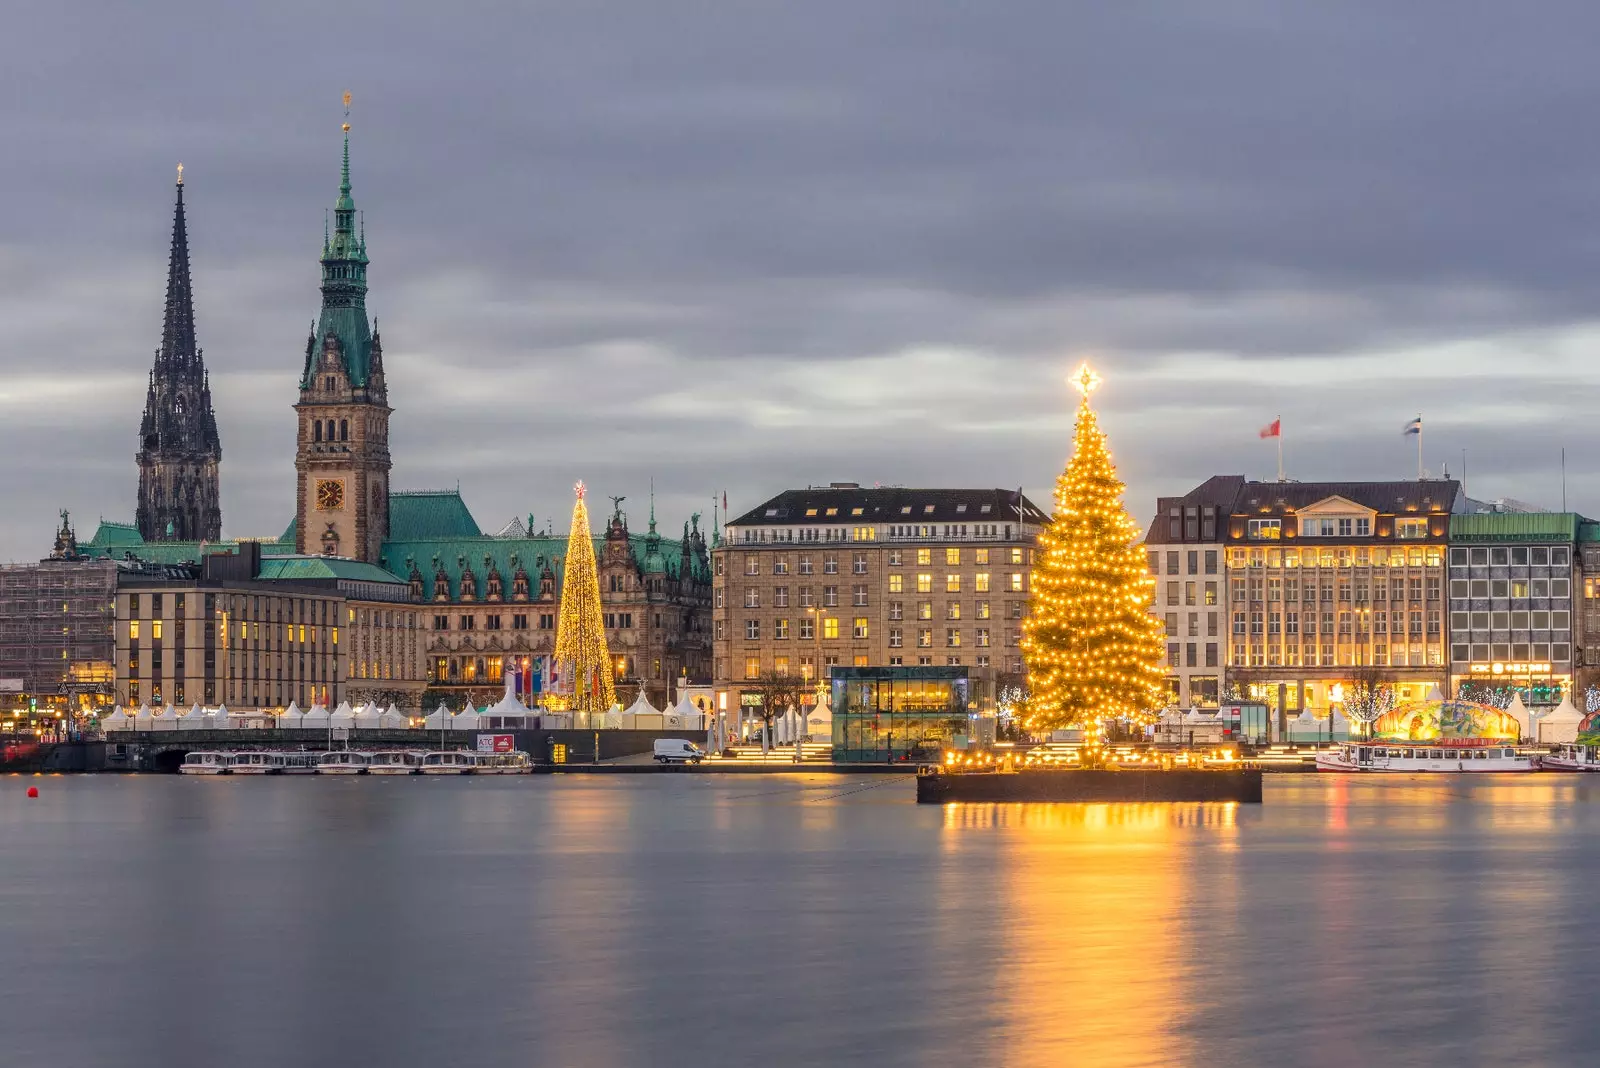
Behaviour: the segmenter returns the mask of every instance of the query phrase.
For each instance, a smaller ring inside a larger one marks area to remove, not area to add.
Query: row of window
[[[1231,585],[1233,601],[1308,601],[1366,603],[1369,599],[1375,602],[1385,602],[1389,600],[1424,600],[1440,600],[1442,587],[1441,580],[1434,576],[1411,578],[1408,583],[1397,577],[1391,583],[1381,577],[1369,585],[1363,576],[1357,581],[1324,581],[1320,585],[1308,580],[1302,585],[1298,579],[1273,577],[1264,581],[1258,577],[1234,579]]]
[[[1454,567],[1475,566],[1547,566],[1565,568],[1570,566],[1570,549],[1563,546],[1548,547],[1538,546],[1453,546],[1450,550],[1450,565]]]
[[[851,622],[851,639],[864,641],[870,637],[870,620],[866,617],[854,617]],[[834,616],[823,619],[822,640],[836,640],[840,638],[842,621]],[[748,618],[744,623],[744,638],[748,641],[761,641],[763,636],[762,620]],[[772,640],[789,640],[791,633],[790,621],[785,619],[773,620]],[[816,633],[812,619],[799,620],[798,641],[815,640]],[[890,648],[901,647],[905,639],[903,627],[889,627],[887,631],[887,643]],[[959,647],[964,643],[961,628],[945,628],[945,647]],[[933,643],[934,627],[917,628],[915,639],[919,647],[931,647]],[[974,643],[981,648],[991,645],[991,628],[979,627],[973,631]],[[1020,631],[1013,630],[1008,633],[1008,644],[1017,645],[1020,639]],[[717,621],[717,640],[723,640],[724,633],[722,621]]]
[[[1164,619],[1165,631],[1168,636],[1178,636],[1178,613],[1167,612]],[[1201,613],[1188,613],[1187,625],[1188,629],[1188,636],[1195,637],[1200,635]],[[1218,612],[1205,613],[1206,621],[1206,636],[1217,636],[1219,632]]]
[[[511,630],[530,630],[530,615],[525,613],[514,613],[507,617],[500,614],[487,614],[484,618],[484,630],[502,631],[505,620],[509,617]],[[632,626],[632,614],[606,613],[606,627]],[[463,631],[473,631],[477,629],[478,617],[472,614],[463,614],[456,618],[456,629]],[[432,616],[432,629],[436,631],[447,631],[451,629],[451,616],[442,614]],[[537,616],[538,629],[551,630],[555,628],[557,616],[553,613],[542,613]],[[626,623],[610,622],[620,616],[626,618]]]
[[[1258,568],[1373,567],[1443,567],[1444,556],[1443,546],[1422,546],[1405,548],[1369,547],[1341,548],[1235,548],[1228,550],[1228,565],[1230,569]]]
[[[1319,632],[1324,635],[1338,634],[1343,636],[1372,634],[1383,635],[1389,633],[1392,624],[1394,634],[1405,633],[1408,623],[1411,636],[1423,636],[1425,624],[1427,636],[1437,637],[1442,631],[1442,613],[1438,611],[1395,611],[1392,615],[1384,610],[1351,612],[1304,612],[1234,612],[1232,618],[1232,632],[1234,636],[1269,634],[1315,634]]]
[[[961,566],[963,549],[949,546],[941,550],[922,548],[913,551],[889,550],[886,561],[888,567],[903,567],[910,552],[915,552],[915,566],[932,566],[936,552],[942,554],[942,562],[947,566]],[[971,550],[973,563],[979,565],[1007,562],[1020,566],[1029,559],[1028,551],[1021,547],[1014,547],[1008,550],[981,548]],[[744,574],[748,576],[760,576],[763,557],[770,559],[772,575],[790,574],[790,562],[788,556],[757,553],[745,553]],[[853,574],[868,574],[868,553],[853,553],[850,563]],[[826,553],[821,560],[822,574],[838,574],[840,562],[836,553]],[[795,562],[799,575],[813,574],[815,565],[811,555],[801,553]],[[723,558],[719,555],[717,562],[717,574],[722,574]]]
[[[1525,598],[1551,598],[1564,599],[1570,596],[1570,579],[1564,578],[1546,579],[1462,579],[1452,578],[1450,582],[1450,594],[1452,599]]]
[[[1521,662],[1562,663],[1571,659],[1571,644],[1566,642],[1531,642],[1527,643],[1459,643],[1451,645],[1451,658],[1454,663],[1475,662]]]
[[[1570,627],[1570,612],[1563,610],[1551,611],[1535,610],[1531,611],[1521,610],[1511,611],[1500,610],[1472,612],[1458,611],[1450,614],[1452,632],[1487,630],[1545,630],[1568,631]]]
[[[1167,666],[1172,668],[1202,666],[1199,660],[1200,651],[1198,643],[1191,642],[1182,644],[1170,641],[1167,645]],[[1217,667],[1219,662],[1219,652],[1217,643],[1204,643],[1204,667]]]
[[[1219,574],[1220,551],[1216,550],[1166,550],[1165,555],[1165,571],[1166,575],[1200,574],[1203,561],[1204,574]],[[1147,560],[1149,573],[1153,575],[1161,573],[1162,552],[1158,550],[1147,550]],[[1187,570],[1180,570],[1180,561],[1187,559]]]
[[[1328,644],[1302,646],[1291,644],[1285,646],[1237,645],[1232,648],[1232,665],[1236,667],[1334,667],[1387,666],[1404,667],[1441,666],[1443,662],[1442,650],[1437,645],[1373,645],[1369,651],[1364,647],[1336,646]]]
[[[762,670],[762,657],[752,654],[744,658],[744,678],[750,680],[760,678]],[[781,675],[788,675],[791,669],[789,656],[779,655],[773,658],[773,671]],[[808,681],[813,677],[814,669],[811,657],[801,657],[798,666],[800,677]],[[946,655],[943,662],[945,666],[961,666],[963,661],[960,655]],[[979,654],[974,659],[975,667],[986,668],[990,666],[990,656]],[[869,656],[857,654],[853,658],[854,667],[869,667]],[[921,655],[916,658],[917,666],[932,666],[935,658],[931,655]],[[826,656],[823,663],[827,667],[839,666],[839,656]],[[890,666],[900,666],[904,664],[903,656],[892,656],[887,659]],[[1020,658],[1012,661],[1009,670],[1022,671]],[[721,675],[720,661],[717,674]]]
[[[1371,537],[1373,532],[1372,519],[1366,516],[1328,517],[1299,517],[1297,530],[1301,537]],[[1295,530],[1295,519],[1265,518],[1247,520],[1246,539],[1274,541],[1282,539],[1285,529]],[[1394,520],[1393,535],[1397,540],[1425,540],[1429,535],[1429,520],[1425,518],[1413,518],[1399,517]],[[1385,536],[1388,532],[1380,527],[1379,534]]]

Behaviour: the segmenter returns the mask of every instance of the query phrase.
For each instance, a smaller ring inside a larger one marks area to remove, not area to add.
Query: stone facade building
[[[100,706],[113,694],[113,602],[119,570],[115,563],[80,553],[68,516],[63,512],[56,542],[48,558],[35,563],[0,566],[0,679],[12,680],[17,688],[16,699],[33,702],[32,709],[38,716]],[[24,701],[19,710],[26,713],[30,706]]]
[[[1182,497],[1161,498],[1144,540],[1149,571],[1156,581],[1151,610],[1165,627],[1167,687],[1172,705],[1188,708],[1216,708],[1224,692],[1228,658],[1228,625],[1226,555],[1226,536],[1233,503],[1245,481],[1242,476],[1215,476]]]
[[[1307,709],[1322,717],[1340,700],[1345,686],[1365,680],[1392,687],[1398,700],[1421,700],[1435,687],[1448,691],[1445,566],[1452,517],[1469,507],[1459,482],[1447,479],[1398,482],[1299,483],[1246,482],[1241,485],[1226,526],[1229,636],[1229,678],[1243,696],[1278,705],[1280,693],[1289,712]]]
[[[727,524],[725,539],[713,554],[714,686],[730,711],[757,698],[752,683],[767,671],[813,679],[828,667],[971,666],[972,701],[992,709],[998,686],[1023,682],[1020,630],[1027,611],[1034,540],[1048,516],[1015,490],[864,488],[850,482],[781,493]]]
[[[137,455],[139,478],[136,525],[145,541],[173,540],[184,541],[216,540],[221,530],[219,475],[221,448],[210,392],[208,374],[196,341],[181,171],[180,167],[173,227],[162,339],[150,375]]]
[[[296,701],[303,709],[320,700],[332,708],[342,701],[393,703],[415,709],[425,682],[422,674],[420,616],[407,585],[378,568],[355,561],[297,556],[261,557],[258,547],[247,542],[238,552],[206,554],[199,564],[155,565],[125,571],[116,593],[116,692],[123,705],[228,706],[232,708],[280,708]]]

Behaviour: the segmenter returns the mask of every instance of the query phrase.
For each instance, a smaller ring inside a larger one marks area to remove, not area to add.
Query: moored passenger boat
[[[182,774],[205,775],[231,774],[235,754],[221,751],[193,751],[186,754],[183,762],[179,769]]]
[[[368,773],[370,763],[370,753],[353,750],[338,750],[318,754],[315,771],[319,774],[342,775],[355,775]]]
[[[1345,743],[1317,755],[1316,764],[1319,770],[1340,772],[1447,773],[1530,772],[1538,768],[1537,756],[1517,749],[1521,728],[1516,718],[1495,707],[1462,701],[1436,700],[1405,704],[1379,717],[1372,725],[1372,741]]]
[[[531,759],[528,753],[517,750],[509,752],[475,754],[479,761],[475,772],[479,774],[525,774],[531,772]]]
[[[281,754],[270,751],[241,751],[233,754],[231,773],[245,775],[261,775],[277,773],[280,769],[274,762]]]
[[[421,769],[422,775],[473,774],[479,769],[479,754],[466,750],[441,750],[424,753]]]
[[[1541,755],[1539,765],[1541,769],[1552,771],[1600,771],[1600,712],[1588,714],[1578,725],[1575,740],[1557,745],[1551,752]]]
[[[377,775],[407,775],[416,774],[421,770],[423,753],[415,750],[381,750],[371,753],[368,774]]]

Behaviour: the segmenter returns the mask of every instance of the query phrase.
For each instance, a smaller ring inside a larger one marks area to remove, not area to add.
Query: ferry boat
[[[381,750],[371,753],[368,774],[375,775],[410,775],[419,773],[422,765],[423,752],[411,750]]]
[[[179,769],[181,774],[206,775],[218,775],[232,773],[235,754],[222,751],[193,751],[186,754],[183,762]]]
[[[316,770],[317,774],[346,775],[366,774],[370,765],[370,753],[353,750],[338,750],[317,754]]]
[[[1569,743],[1557,746],[1555,751],[1539,756],[1539,767],[1543,770],[1577,772],[1600,772],[1600,745],[1577,743]]]
[[[260,775],[273,774],[281,770],[274,765],[274,760],[283,754],[271,751],[242,751],[233,754],[233,764],[231,770],[232,774],[251,775]]]
[[[1539,767],[1536,755],[1517,749],[1522,727],[1516,719],[1498,708],[1466,701],[1434,700],[1404,704],[1373,721],[1371,741],[1347,742],[1316,755],[1318,771],[1373,773],[1454,773],[1531,772]]]
[[[296,751],[292,752],[282,752],[273,754],[273,760],[277,773],[289,775],[307,775],[314,774],[318,771],[317,759],[320,754],[306,751]]]
[[[443,750],[424,753],[420,772],[424,775],[458,775],[473,774],[480,769],[480,754],[467,750]]]
[[[479,764],[476,770],[477,774],[528,774],[531,770],[531,758],[527,752],[514,750],[509,752],[475,754],[479,759]]]
[[[1525,772],[1535,770],[1539,765],[1535,755],[1521,752],[1505,742],[1485,740],[1479,745],[1466,745],[1462,739],[1454,742],[1416,743],[1406,745],[1390,742],[1366,742],[1342,743],[1335,749],[1317,753],[1316,768],[1326,771],[1409,773],[1432,772]]]

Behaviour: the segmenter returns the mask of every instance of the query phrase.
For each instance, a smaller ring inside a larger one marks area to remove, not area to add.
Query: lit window
[[[899,593],[903,592],[903,575],[897,573],[889,576],[889,592],[894,593]],[[135,637],[137,632],[137,623],[133,624]]]
[[[151,637],[156,640],[162,639],[162,621],[158,619],[152,621],[151,630]]]
[[[917,549],[917,564],[920,566],[926,566],[931,564],[931,549],[925,548]]]
[[[868,636],[868,617],[855,617],[853,623],[853,635],[855,639],[866,639]]]
[[[946,592],[960,592],[961,586],[961,576],[956,573],[949,573],[946,578]]]
[[[1010,576],[1010,589],[1014,592],[1021,592],[1023,589],[1023,575],[1020,573],[1012,573]]]
[[[975,585],[974,587],[977,592],[989,592],[990,588],[990,574],[985,572],[975,574]]]
[[[946,564],[949,566],[959,566],[960,562],[960,548],[947,548],[945,554]]]
[[[128,626],[130,639],[138,639],[140,635],[140,622],[137,620],[130,620]]]
[[[826,617],[823,622],[823,637],[826,639],[837,639],[839,636],[839,620],[835,617]]]
[[[760,674],[760,656],[747,656],[745,659],[745,679],[752,679],[758,678]]]

